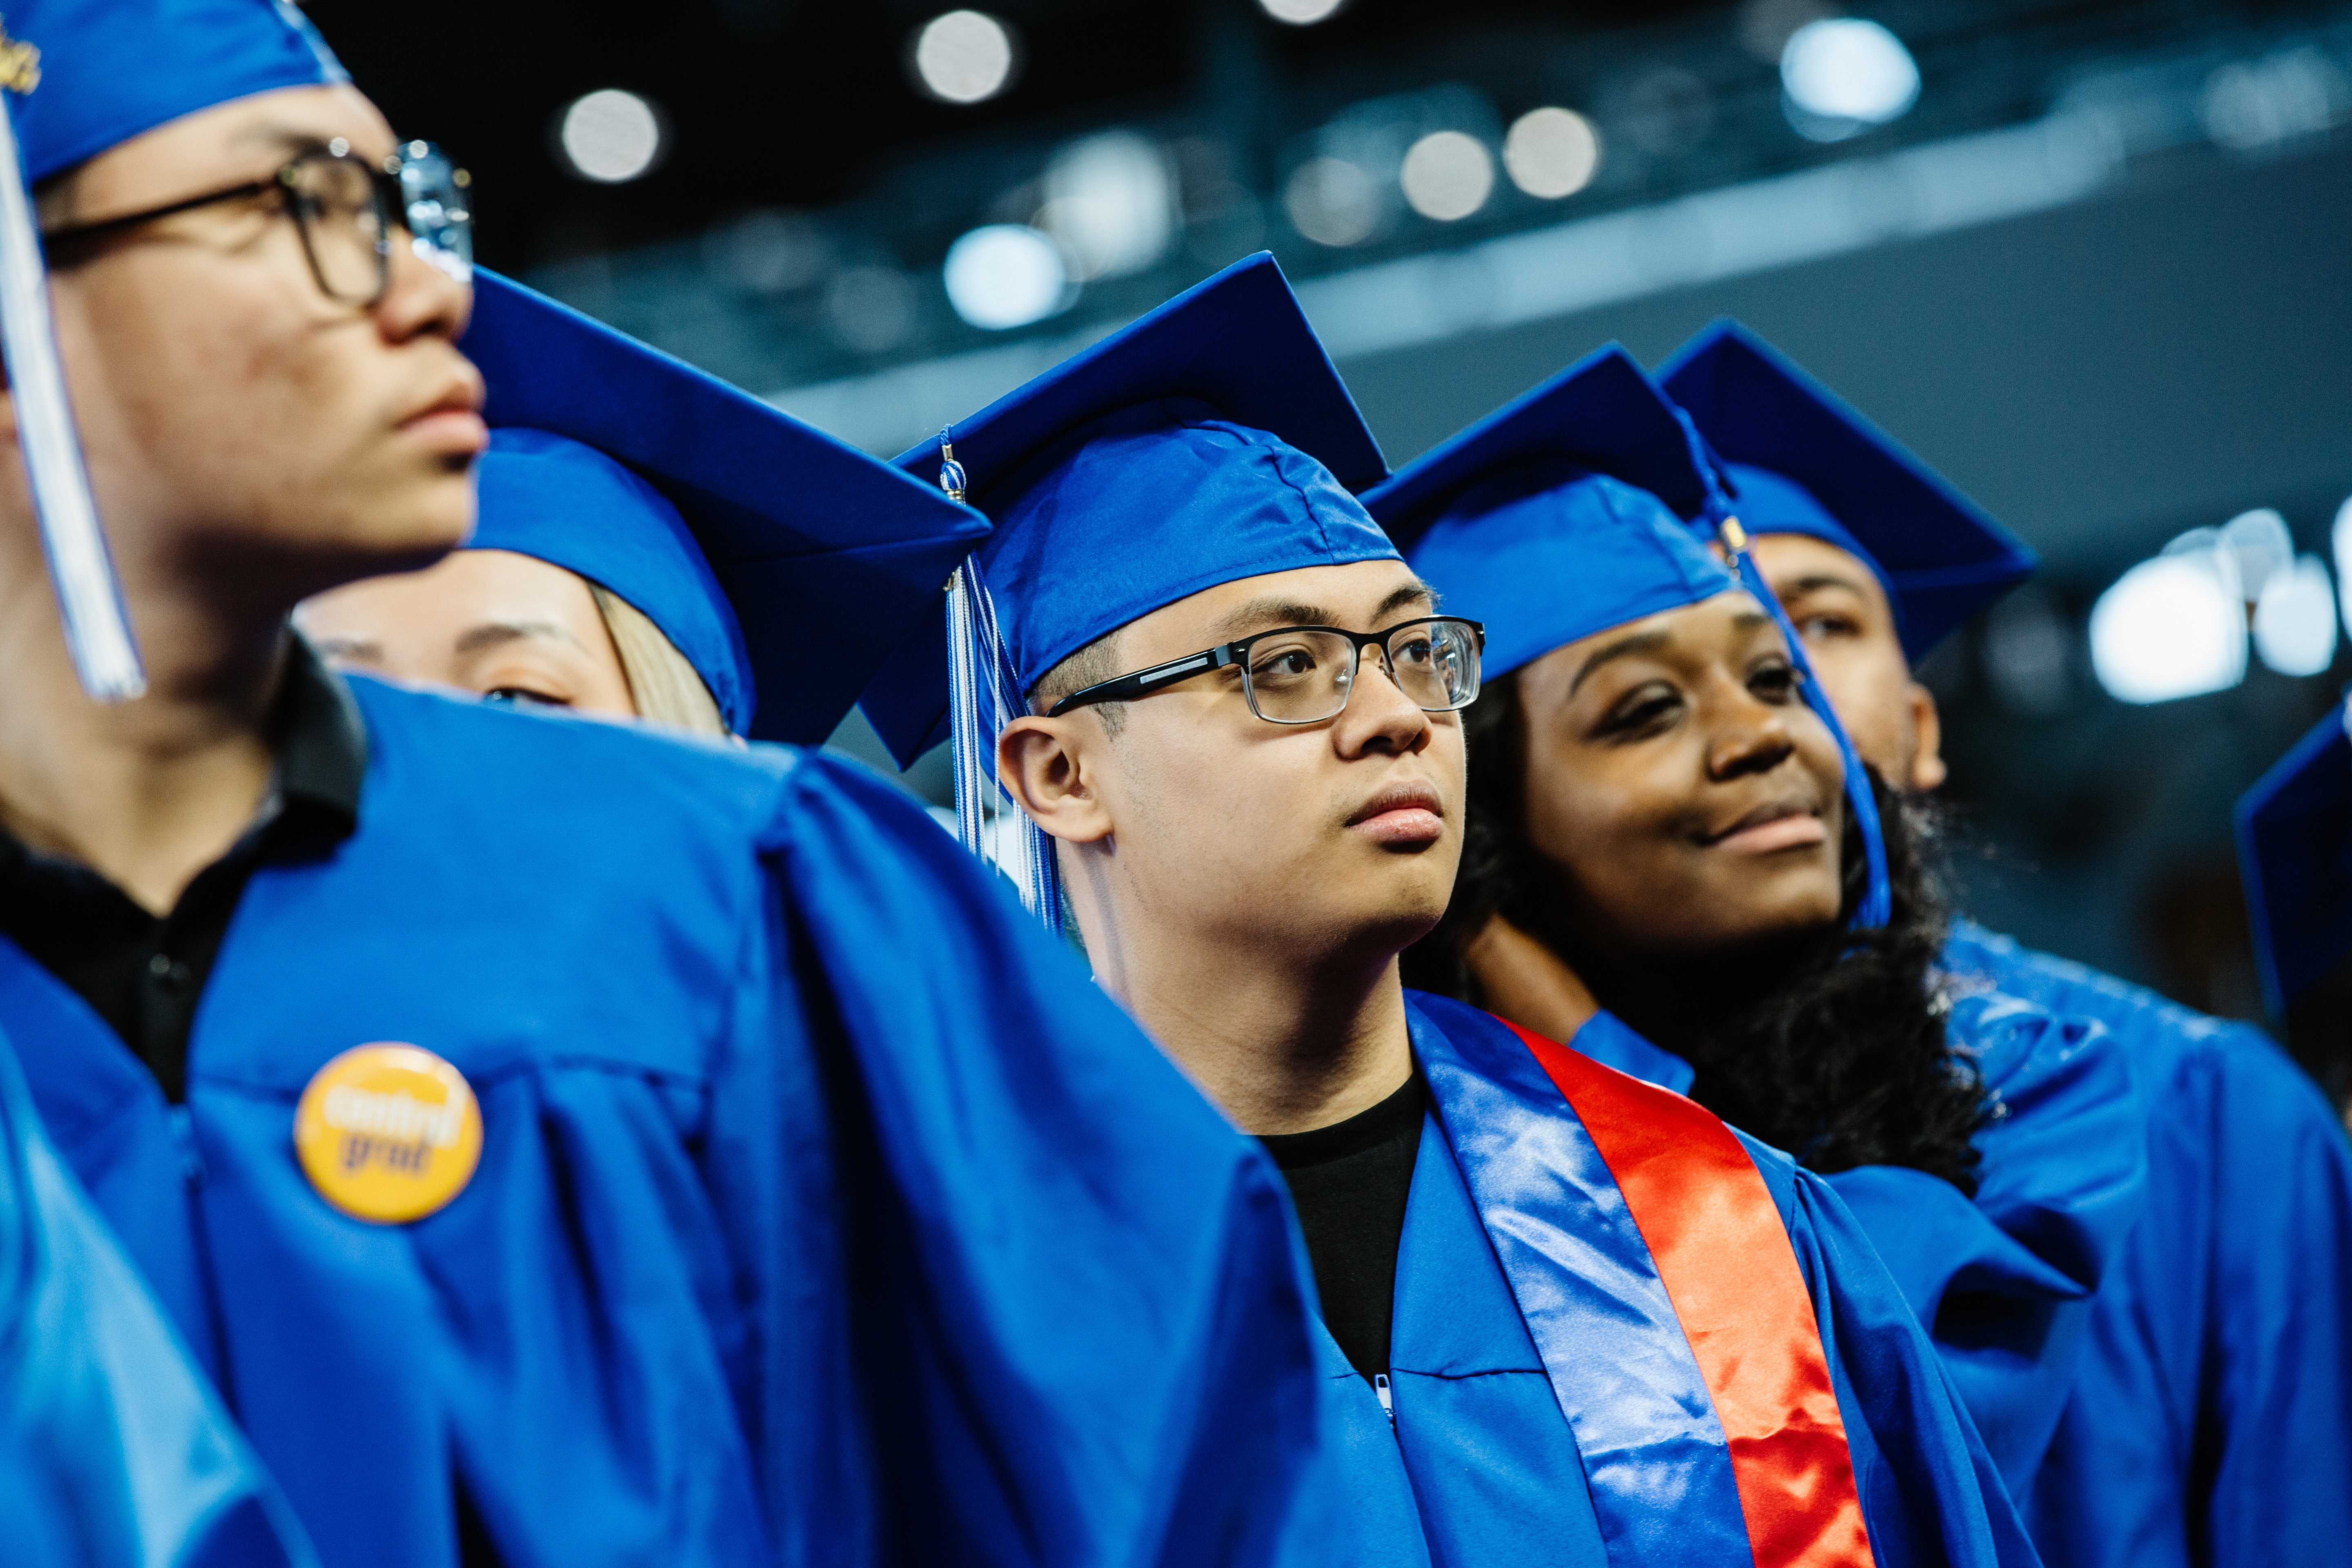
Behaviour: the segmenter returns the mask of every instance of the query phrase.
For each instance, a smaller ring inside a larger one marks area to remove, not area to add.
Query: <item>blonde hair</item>
[[[597,584],[588,584],[614,647],[639,717],[703,735],[729,736],[730,732],[715,700],[694,667],[647,616],[625,600]]]

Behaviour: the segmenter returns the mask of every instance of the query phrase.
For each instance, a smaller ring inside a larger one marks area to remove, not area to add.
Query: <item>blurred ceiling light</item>
[[[1510,127],[1504,143],[1503,163],[1514,184],[1525,194],[1545,199],[1560,199],[1586,187],[1597,171],[1601,156],[1598,132],[1587,118],[1565,108],[1543,107],[1521,115]]]
[[[1892,121],[1909,110],[1917,99],[1921,81],[1916,62],[1902,42],[1882,25],[1859,18],[1843,17],[1809,22],[1790,35],[1780,55],[1780,73],[1791,125],[1810,139],[1825,142],[1841,140],[1870,127]]]
[[[1407,202],[1420,215],[1440,221],[1454,222],[1475,213],[1486,204],[1494,184],[1493,161],[1485,145],[1465,132],[1449,130],[1430,133],[1414,142],[1404,155],[1399,177]]]
[[[1303,26],[1324,21],[1336,14],[1346,5],[1346,0],[1259,0],[1259,4],[1268,16],[1287,25]]]
[[[995,16],[971,10],[956,10],[940,15],[924,25],[916,36],[911,61],[919,85],[932,97],[950,103],[972,104],[996,96],[1009,85],[1016,61],[1014,38],[1008,26]]]
[[[949,247],[943,269],[943,281],[951,305],[965,322],[987,330],[1003,330],[1026,325],[1055,314],[1067,304],[1071,291],[1061,249],[1050,237],[1024,225],[1000,224],[982,226],[964,234]]]
[[[573,171],[586,179],[601,183],[625,183],[648,173],[662,150],[662,121],[651,103],[633,92],[610,89],[591,92],[572,102],[562,113],[559,135],[562,151]]]
[[[2325,563],[2308,553],[2272,574],[2261,591],[2252,622],[2253,647],[2264,665],[2284,675],[2306,678],[2326,672],[2334,662],[2336,642],[2335,592]]]
[[[2089,634],[2094,670],[2102,687],[2116,699],[2138,705],[2160,702],[2230,689],[2243,680],[2247,654],[2247,624],[2233,563],[2219,549],[2204,548],[2167,553],[2134,566],[2100,595],[2090,615]]]
[[[2284,518],[2276,510],[2264,508],[2241,513],[2221,526],[2217,542],[2231,553],[2242,597],[2247,604],[2257,604],[2274,574],[2289,569],[2296,559],[2294,541]],[[2179,537],[2168,550],[2198,547],[2188,542],[2195,540],[2200,546],[2206,531],[2200,530]]]
[[[1173,183],[1166,157],[1154,142],[1131,132],[1110,132],[1077,140],[1055,155],[1042,182],[1046,200],[1033,221],[1064,247],[1076,281],[1128,275],[1153,264],[1167,251],[1175,229]]]
[[[2199,117],[2209,136],[2221,145],[2243,153],[2326,130],[2352,110],[2352,88],[2340,69],[2316,47],[2305,47],[2252,62],[2239,61],[2220,66],[2208,78],[2199,103]]]
[[[1285,184],[1284,209],[1299,233],[1315,243],[1338,248],[1354,245],[1368,237],[1379,223],[1381,213],[1380,195],[1370,175],[1360,166],[1342,159],[1326,156],[1311,158],[1295,169]]]
[[[2352,497],[2347,497],[2336,511],[2331,532],[2331,542],[2340,597],[2340,608],[2347,631],[2352,631]]]

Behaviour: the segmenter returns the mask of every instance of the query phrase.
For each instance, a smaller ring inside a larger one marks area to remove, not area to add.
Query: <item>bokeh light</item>
[[[1400,173],[1400,182],[1408,204],[1422,216],[1441,221],[1455,221],[1474,214],[1485,205],[1494,184],[1493,161],[1485,145],[1465,132],[1449,130],[1433,132],[1418,139],[1407,151]]]
[[[1571,109],[1544,106],[1520,116],[1508,129],[1503,149],[1503,164],[1516,186],[1528,195],[1545,199],[1560,199],[1584,188],[1597,173],[1602,153],[1598,132],[1590,121]]]
[[[916,80],[929,95],[943,101],[960,104],[977,103],[999,95],[1010,84],[1017,58],[1014,39],[1010,27],[997,17],[972,10],[954,10],[931,19],[918,32],[911,54]]]
[[[1071,142],[1054,156],[1043,180],[1045,200],[1033,222],[1060,243],[1077,281],[1129,275],[1154,263],[1166,252],[1175,235],[1174,184],[1166,156],[1155,142],[1133,132],[1103,132]]]
[[[2229,689],[2242,681],[2247,659],[2247,622],[2234,563],[2219,543],[2218,531],[2208,529],[2184,537],[2164,554],[2132,567],[2095,602],[2088,628],[2095,673],[2102,687],[2116,699],[2138,705],[2162,702]]]
[[[2337,640],[2335,591],[2326,566],[2317,557],[2305,554],[2271,575],[2260,593],[2252,618],[2252,632],[2254,649],[2265,666],[2285,676],[2308,677],[2324,673],[2333,663]]]
[[[1259,0],[1259,4],[1268,16],[1287,25],[1303,26],[1320,22],[1337,14],[1346,5],[1346,0]]]
[[[974,229],[958,238],[947,252],[942,277],[950,303],[960,317],[971,325],[987,330],[1004,330],[1029,324],[1056,313],[1069,302],[1069,280],[1061,249],[1050,237],[1026,225],[997,224]]]
[[[1791,33],[1781,53],[1780,72],[1791,124],[1812,140],[1833,141],[1899,118],[1916,103],[1921,86],[1916,63],[1902,42],[1882,25],[1860,18],[1842,17],[1811,22]]]
[[[663,134],[660,118],[649,101],[626,90],[609,89],[591,92],[571,102],[562,116],[559,136],[562,150],[572,169],[584,179],[614,184],[634,180],[649,172],[662,150]]]
[[[1370,237],[1381,220],[1380,191],[1363,168],[1347,160],[1325,156],[1309,159],[1295,169],[1285,185],[1284,206],[1295,227],[1307,239],[1326,247],[1342,247],[1354,245]]]

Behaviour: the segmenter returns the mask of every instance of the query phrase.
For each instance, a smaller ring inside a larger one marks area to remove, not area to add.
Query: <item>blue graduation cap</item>
[[[125,700],[144,693],[144,678],[109,552],[91,497],[56,347],[29,188],[120,143],[184,115],[258,92],[346,80],[339,64],[300,15],[282,0],[11,0],[0,46],[0,331],[31,491],[70,653],[85,689],[102,700]]]
[[[1869,875],[1856,925],[1883,926],[1891,916],[1891,892],[1875,801],[1853,744],[1811,675],[1801,643],[1752,565],[1711,462],[1687,418],[1616,344],[1587,357],[1419,458],[1364,497],[1369,510],[1396,535],[1414,570],[1487,626],[1486,669],[1503,675],[1556,648],[1620,625],[1745,587],[1778,619],[1803,682],[1805,700],[1829,727],[1844,758],[1847,799],[1862,831]],[[1695,513],[1721,528],[1729,563],[1718,558],[1685,518]]]
[[[943,604],[891,659],[865,695],[863,708],[902,766],[953,733],[963,836],[976,849],[991,848],[995,733],[1026,707],[1025,693],[1071,653],[1154,610],[1222,583],[1294,568],[1396,558],[1398,552],[1351,493],[1382,479],[1387,469],[1375,441],[1270,255],[1260,253],[1223,270],[897,459],[900,467],[963,494],[996,524]],[[1014,871],[1032,907],[1052,919],[1051,858],[1041,842],[1028,842],[1034,863]]]
[[[551,562],[598,584],[646,615],[702,676],[730,731],[757,738],[814,744],[831,733],[881,661],[940,600],[947,577],[989,531],[985,521],[936,489],[817,431],[751,395],[503,277],[477,271],[475,313],[460,347],[485,373],[492,444],[479,465],[480,510],[469,547],[514,551]]]
[[[2352,716],[2340,705],[2240,798],[2234,817],[2239,854],[2262,984],[2270,1011],[2282,1018],[2303,993],[2352,950],[2352,735],[2347,735]]]
[[[1853,553],[1872,568],[1887,592],[1907,657],[1917,661],[1954,628],[2032,573],[2038,558],[2023,542],[1842,400],[1735,321],[1714,322],[1675,353],[1657,374],[1666,394],[1687,412],[1722,462],[1738,517],[1749,536],[1789,531],[1814,536]]]

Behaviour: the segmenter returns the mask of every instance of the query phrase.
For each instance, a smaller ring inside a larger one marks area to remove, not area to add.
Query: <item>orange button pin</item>
[[[477,1100],[463,1075],[444,1059],[411,1044],[378,1043],[352,1047],[331,1059],[310,1081],[298,1105],[293,1137],[299,1163],[314,1187],[332,1206],[357,1218],[379,1224],[401,1224],[431,1215],[448,1204],[467,1184],[479,1159],[483,1129]]]

